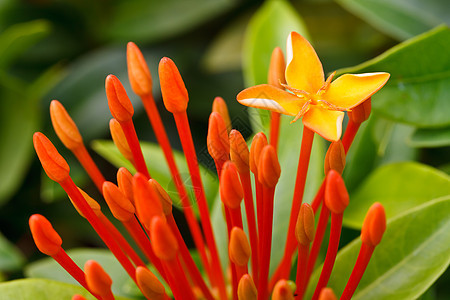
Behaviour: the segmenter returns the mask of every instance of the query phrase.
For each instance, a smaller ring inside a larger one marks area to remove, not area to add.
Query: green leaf
[[[151,176],[160,183],[163,188],[168,192],[172,199],[174,206],[182,207],[181,203],[163,153],[160,147],[156,144],[145,142],[141,142],[141,147]],[[135,172],[134,168],[131,163],[122,156],[112,141],[101,141],[97,140],[92,143],[92,148],[107,160],[117,167],[125,167],[131,172]],[[200,172],[202,179],[208,204],[211,207],[218,191],[218,179],[208,169],[200,165]],[[185,158],[183,153],[173,150],[175,161],[182,178],[185,183],[191,203],[195,203],[195,195],[190,181],[190,177]],[[194,209],[197,213],[197,207],[195,204]]]
[[[441,147],[450,146],[450,127],[444,127],[446,128],[432,129],[416,129],[409,138],[408,142],[410,146],[415,147],[426,148]]]
[[[0,233],[0,271],[4,272],[8,272],[18,270],[23,264],[25,260],[23,254],[11,243]]]
[[[436,198],[450,194],[450,177],[443,173],[429,166],[413,162],[404,162],[385,165],[379,168],[366,179],[355,193],[351,195],[350,203],[344,214],[344,223],[348,226],[355,228],[361,228],[365,215],[370,206],[375,202],[379,202],[385,207],[387,219],[391,219],[410,209]]]
[[[433,283],[448,267],[450,260],[450,219],[448,215],[450,208],[450,197],[447,197],[430,201],[418,207],[413,208],[402,215],[388,222],[386,231],[380,244],[376,248],[364,275],[352,299],[357,300],[386,300],[390,299],[403,300],[415,299],[427,290]],[[360,239],[358,238],[339,251],[328,286],[334,290],[337,295],[341,294],[347,282],[356,260],[361,244]],[[310,298],[317,283],[321,270],[320,266],[314,273],[305,298]]]
[[[80,268],[84,269],[84,265],[87,260],[95,260],[101,265],[111,278],[113,282],[112,287],[112,293],[123,296],[127,296],[128,294],[124,288],[129,277],[127,273],[109,250],[103,249],[96,249],[80,248],[67,251],[68,254]],[[41,278],[50,279],[66,283],[79,285],[57,262],[50,258],[45,258],[30,264],[25,268],[25,276],[33,278]]]
[[[385,117],[395,121],[414,125],[418,127],[441,127],[450,125],[450,103],[448,99],[450,95],[450,56],[446,54],[450,53],[450,29],[444,25],[398,45],[379,56],[358,66],[339,70],[338,74],[349,73],[378,72],[382,71],[391,73],[391,77],[386,85],[372,97],[372,105],[374,110]]]
[[[126,42],[130,40],[137,42],[149,42],[168,38],[187,31],[228,11],[234,6],[236,0],[191,0],[179,1],[175,0],[157,1],[135,0],[133,1],[121,1],[120,4],[113,7],[112,20],[105,29],[105,34],[113,39]]]
[[[445,0],[424,1],[420,0],[398,0],[394,1],[386,0],[337,0],[337,2],[361,18],[380,30],[396,39],[403,40],[415,36],[443,23],[450,23],[450,16],[448,13],[448,2]]]
[[[272,51],[277,47],[281,47],[285,54],[286,42],[288,36],[291,31],[296,31],[307,37],[307,31],[301,18],[292,6],[286,0],[271,0],[264,3],[254,15],[250,21],[244,40],[243,59],[243,69],[245,82],[246,86],[250,86],[267,83],[268,72]],[[266,126],[269,120],[269,112],[264,110],[256,110],[257,113],[251,112],[255,116],[251,119],[255,131],[259,131],[261,127]],[[261,114],[261,120],[257,119],[257,114]]]
[[[29,299],[38,300],[61,299],[71,299],[73,295],[78,294],[83,296],[88,300],[96,300],[93,296],[82,287],[56,281],[44,279],[21,279],[2,283],[0,285],[0,300],[31,300]],[[116,297],[117,300],[127,300],[123,297]]]

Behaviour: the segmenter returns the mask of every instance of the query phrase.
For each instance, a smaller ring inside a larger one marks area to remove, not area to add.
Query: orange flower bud
[[[227,161],[224,165],[222,170],[220,184],[220,194],[222,202],[228,207],[232,209],[236,209],[240,207],[241,202],[243,198],[243,190],[236,167],[231,161]]]
[[[176,239],[170,228],[164,219],[159,216],[154,216],[151,222],[150,231],[150,238],[152,243],[152,247],[156,256],[160,259],[165,261],[169,261],[175,259],[179,247]]]
[[[54,146],[48,138],[43,134],[39,132],[35,132],[33,136],[33,142],[35,150],[41,163],[43,168],[47,175],[50,179],[56,182],[61,182],[67,179],[69,176],[70,169],[67,163]]]
[[[89,288],[92,292],[101,296],[106,296],[111,294],[112,281],[110,277],[104,270],[99,263],[93,260],[89,260],[85,263],[84,268],[86,281]]]
[[[163,213],[167,216],[171,214],[172,212],[172,200],[169,195],[156,180],[152,179],[149,180],[150,185],[156,193],[156,194],[162,205]]]
[[[351,120],[355,123],[362,123],[370,117],[371,109],[371,97],[369,97],[369,98],[355,107],[350,110],[352,111],[348,111],[348,115]]]
[[[144,227],[148,230],[150,229],[151,221],[154,216],[159,216],[165,219],[163,211],[162,205],[157,195],[145,176],[141,173],[137,173],[134,177],[133,183],[133,187],[135,203],[136,211],[139,219]]]
[[[281,173],[281,169],[275,148],[271,145],[266,145],[262,150],[260,156],[258,168],[258,178],[259,182],[265,186],[271,188],[275,187],[279,179]]]
[[[249,161],[250,169],[255,175],[258,174],[258,168],[260,156],[262,150],[268,143],[267,138],[264,133],[260,132],[254,136],[254,137],[251,144],[249,156]]]
[[[162,95],[164,104],[168,111],[174,113],[178,113],[186,111],[188,102],[189,100],[187,91],[182,78],[175,64],[170,58],[165,57],[161,59],[159,66],[159,74],[161,90]]]
[[[378,245],[381,241],[383,235],[386,229],[386,217],[384,207],[379,203],[377,202],[372,205],[367,213],[362,226],[361,233],[361,239],[364,244],[374,247]]]
[[[120,190],[116,185],[110,182],[106,181],[103,184],[103,195],[111,211],[115,218],[123,222],[127,222],[134,217],[135,209],[133,205],[130,201]]]
[[[105,84],[106,94],[108,101],[109,108],[112,115],[117,121],[121,122],[125,122],[131,120],[134,113],[134,110],[130,100],[122,84],[116,76],[112,75],[108,75]]]
[[[73,296],[71,300],[86,300],[86,298],[78,294],[77,294],[73,295]]]
[[[232,130],[232,126],[228,110],[226,103],[222,97],[216,97],[213,102],[212,108],[212,112],[216,112],[219,113],[223,120],[226,126],[228,133]]]
[[[131,86],[133,90],[137,95],[141,96],[152,95],[152,80],[150,71],[142,53],[135,43],[129,42],[127,45],[127,58],[128,74]]]
[[[319,300],[337,300],[337,299],[332,289],[330,288],[323,288],[320,293],[319,298]]]
[[[133,187],[133,176],[126,168],[122,167],[118,170],[117,174],[117,178],[118,186],[119,188],[126,197],[130,200],[132,204],[134,204]]]
[[[303,203],[301,207],[299,212],[297,221],[295,231],[296,238],[299,243],[303,245],[308,245],[314,240],[315,230],[315,224],[314,213],[312,207],[308,203]]]
[[[50,114],[53,127],[56,133],[61,141],[65,146],[67,148],[73,151],[84,144],[81,136],[76,125],[63,106],[59,101],[53,100],[50,105]]]
[[[47,255],[52,256],[56,254],[61,250],[62,240],[58,233],[56,232],[49,221],[43,216],[38,214],[33,214],[29,219],[29,224],[32,235],[35,243],[38,249],[43,253]]]
[[[96,215],[99,216],[102,214],[101,211],[101,207],[98,203],[97,201],[96,201],[92,198],[85,192],[80,188],[78,187],[79,192],[80,192],[87,203],[91,208]],[[84,215],[73,200],[69,197],[69,199],[81,217],[86,218]]]
[[[286,280],[283,279],[278,281],[275,285],[274,290],[273,288],[272,300],[294,300],[293,290],[289,284]]]
[[[338,173],[342,174],[346,161],[346,155],[345,150],[343,144],[341,140],[337,140],[339,141],[333,142],[331,143],[327,151],[325,158],[324,164],[324,168],[325,174],[329,174],[328,173],[330,169],[336,170]]]
[[[229,159],[230,147],[229,141],[228,134],[225,123],[222,118],[220,114],[216,112],[212,112],[209,119],[208,133],[207,138],[207,143],[208,151],[212,158],[216,161],[226,161]]]
[[[237,168],[240,173],[245,173],[249,172],[249,150],[246,142],[243,137],[239,131],[232,129],[229,136],[230,148],[230,155],[231,161],[235,164]]]
[[[238,285],[238,299],[241,300],[257,300],[257,291],[256,287],[252,278],[249,274],[244,274],[241,278]]]
[[[280,47],[276,47],[273,51],[271,57],[271,58],[268,75],[268,84],[271,85],[275,86],[281,89],[284,89],[282,85],[280,84],[286,84],[285,73],[285,69],[286,67],[283,53]]]
[[[332,212],[336,214],[340,214],[344,212],[345,208],[349,205],[349,196],[343,180],[341,176],[338,172],[334,170],[330,170],[326,178],[326,184],[324,196],[325,203],[330,210]]]
[[[161,300],[164,299],[165,292],[165,288],[155,275],[151,271],[144,267],[138,266],[136,269],[136,274],[137,284],[139,288],[147,299]]]
[[[239,266],[247,266],[251,253],[251,249],[246,235],[244,231],[238,227],[233,227],[230,235],[229,250],[229,254],[230,260],[234,263]]]
[[[109,123],[110,131],[113,141],[116,146],[120,152],[127,160],[132,162],[134,161],[133,157],[132,152],[128,144],[127,140],[120,124],[116,119],[112,118]]]

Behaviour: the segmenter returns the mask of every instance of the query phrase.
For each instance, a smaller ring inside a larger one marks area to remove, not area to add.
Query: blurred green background
[[[104,88],[105,77],[111,73],[120,77],[136,109],[135,122],[141,140],[151,141],[155,139],[138,99],[131,91],[126,71],[126,42],[133,41],[142,49],[154,78],[154,95],[174,147],[180,149],[172,117],[162,106],[157,76],[158,61],[164,56],[172,58],[178,66],[190,95],[188,112],[198,152],[205,150],[207,122],[214,97],[221,96],[226,100],[235,126],[248,136],[252,133],[247,111],[235,101],[235,95],[247,85],[253,84],[243,74],[243,67],[247,63],[244,50],[248,24],[263,2],[252,0],[127,0],[75,1],[30,0],[26,1],[0,0],[0,268],[0,278],[11,279],[23,277],[21,269],[25,262],[42,257],[33,244],[28,228],[28,217],[34,213],[42,213],[49,218],[64,238],[64,247],[102,245],[86,224],[79,222],[79,218],[71,207],[67,206],[66,197],[43,173],[32,146],[32,133],[41,130],[53,141],[63,156],[67,158],[76,182],[96,198],[98,193],[75,162],[73,157],[57,139],[51,127],[48,108],[51,99],[58,99],[66,108],[79,127],[87,145],[94,139],[109,139],[108,122],[110,118]],[[395,1],[343,0],[310,0],[280,1],[289,6],[309,32],[309,37],[324,65],[325,72],[356,65],[376,56],[400,42],[429,30],[443,23],[450,23],[450,10],[447,0],[399,0]],[[448,122],[439,129],[443,138],[437,143],[403,146],[399,161],[402,155],[446,171],[450,170]],[[115,180],[114,167],[92,151],[95,159],[108,180]],[[206,155],[199,155],[206,166],[211,163]],[[397,134],[411,133],[413,128]],[[270,53],[263,53],[269,61]]]

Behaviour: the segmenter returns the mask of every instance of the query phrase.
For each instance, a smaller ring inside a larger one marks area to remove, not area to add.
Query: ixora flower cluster
[[[168,138],[152,95],[152,79],[142,54],[134,43],[128,43],[127,55],[129,78],[133,90],[142,100],[158,141],[163,151],[181,201],[189,229],[201,258],[199,267],[192,258],[172,215],[172,202],[167,192],[149,174],[132,121],[133,107],[119,79],[110,74],[106,79],[106,93],[113,118],[110,122],[111,135],[118,149],[134,166],[137,171],[133,176],[125,167],[117,171],[117,184],[106,181],[87,152],[78,129],[62,105],[54,99],[49,107],[54,129],[65,146],[74,153],[102,194],[114,217],[120,221],[145,255],[144,261],[102,212],[98,203],[74,184],[69,173],[69,166],[46,136],[38,132],[33,137],[35,150],[47,175],[62,186],[80,215],[86,218],[147,299],[169,299],[163,284],[147,267],[150,262],[170,288],[175,299],[215,299],[266,300],[272,295],[272,299],[303,299],[331,215],[330,235],[326,257],[312,299],[337,299],[332,290],[327,287],[338,249],[344,211],[349,202],[349,196],[341,176],[345,163],[345,156],[361,123],[369,117],[371,105],[370,97],[385,84],[389,77],[388,73],[375,73],[355,75],[346,74],[333,81],[333,74],[325,81],[322,66],[312,46],[299,34],[292,32],[287,41],[287,67],[280,48],[274,49],[269,72],[269,84],[252,87],[240,92],[236,99],[243,105],[272,110],[270,143],[263,133],[256,133],[249,149],[240,132],[233,130],[225,102],[219,97],[215,99],[209,125],[207,141],[209,153],[214,159],[220,183],[220,191],[228,232],[229,280],[225,276],[218,253],[187,115],[188,94],[178,69],[170,58],[163,58],[159,65],[160,84],[165,107],[174,117],[189,170],[200,217],[201,228],[194,214],[186,188],[180,176]],[[269,270],[272,234],[274,194],[281,171],[277,155],[280,113],[294,116],[293,122],[302,117],[304,127],[293,201],[284,255],[276,271],[269,278]],[[31,216],[29,222],[32,234],[38,249],[55,260],[97,299],[114,299],[111,289],[111,279],[96,261],[87,261],[83,270],[75,264],[62,248],[62,240],[46,218],[37,214]],[[361,232],[362,247],[351,275],[340,299],[351,299],[375,248],[380,242],[386,227],[384,208],[376,202],[368,211]],[[314,132],[332,142],[325,157],[325,178],[311,205],[302,201]],[[293,256],[298,250],[297,269],[295,284],[289,280]],[[343,112],[348,111],[349,122],[341,141]],[[241,211],[241,201],[244,201],[248,232],[244,232]],[[321,206],[320,215],[315,227],[315,215]],[[254,194],[252,190],[251,172],[254,176]],[[80,295],[74,295],[72,299],[85,299]]]

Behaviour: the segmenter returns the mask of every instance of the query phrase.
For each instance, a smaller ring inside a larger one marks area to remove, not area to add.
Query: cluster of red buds
[[[193,205],[174,159],[173,151],[153,98],[151,75],[142,54],[135,44],[129,42],[127,50],[128,72],[133,91],[141,98],[158,141],[163,151],[182,204],[183,212],[200,258],[199,266],[195,263],[174,219],[172,212],[172,201],[166,190],[149,174],[133,123],[133,107],[121,82],[113,74],[106,77],[106,94],[111,114],[110,129],[115,145],[137,170],[133,176],[125,167],[117,171],[117,184],[106,181],[89,154],[75,124],[59,101],[53,100],[50,106],[50,113],[54,129],[64,145],[72,151],[102,194],[113,216],[120,221],[145,256],[141,258],[118,230],[102,212],[100,204],[75,185],[70,176],[70,169],[65,160],[46,136],[38,132],[33,136],[34,147],[47,175],[62,186],[80,215],[88,221],[139,288],[147,299],[168,299],[171,294],[176,299],[214,299],[267,300],[271,294],[273,299],[303,299],[331,215],[330,237],[325,261],[312,299],[329,300],[336,298],[332,290],[327,287],[338,249],[344,211],[350,201],[342,176],[346,154],[360,125],[370,115],[370,99],[352,109],[343,140],[331,143],[325,158],[325,178],[311,205],[302,201],[312,142],[314,133],[305,127],[304,131],[284,256],[274,274],[269,275],[273,220],[274,195],[281,171],[277,155],[280,115],[273,111],[271,120],[270,143],[262,132],[256,134],[249,148],[240,132],[233,129],[225,102],[220,96],[214,100],[213,111],[210,115],[207,142],[208,150],[215,163],[220,184],[220,191],[228,232],[229,268],[225,271],[219,257],[209,211],[187,115],[188,93],[177,67],[170,58],[163,58],[158,66],[162,96],[166,109],[173,114],[188,167],[200,218],[198,222],[193,210]],[[61,238],[45,217],[35,214],[29,220],[32,235],[39,250],[55,259],[66,271],[97,299],[114,299],[111,289],[112,280],[96,261],[87,261],[83,270],[63,251]],[[386,226],[384,208],[376,202],[368,212],[361,231],[362,246],[352,273],[340,299],[351,299],[374,250],[380,242]],[[273,52],[269,74],[269,85],[283,85],[285,64],[282,51],[278,48]],[[295,285],[289,279],[293,256],[298,251]],[[169,294],[159,279],[147,267],[152,264],[171,290]],[[244,207],[248,230],[244,231],[242,213]],[[315,215],[321,206],[320,214],[315,227]],[[80,295],[74,295],[72,299],[85,299]],[[254,176],[254,193],[251,185]]]

